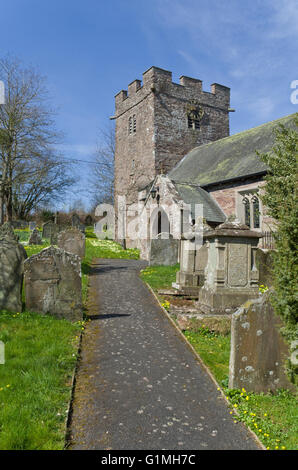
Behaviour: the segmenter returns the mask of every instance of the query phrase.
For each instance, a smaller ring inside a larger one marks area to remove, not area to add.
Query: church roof
[[[169,178],[175,182],[180,183],[190,183],[202,186],[223,182],[229,180],[253,175],[266,172],[266,166],[257,155],[255,151],[259,151],[263,153],[268,152],[273,148],[275,137],[274,130],[280,123],[288,127],[294,127],[294,119],[295,113],[290,115],[237,134],[195,148],[188,153],[168,174]]]
[[[220,223],[225,221],[226,217],[224,213],[220,207],[217,203],[208,192],[198,186],[195,186],[187,184],[182,184],[172,182],[181,198],[186,204],[190,204],[191,208],[191,213],[192,219],[196,219],[197,217],[201,215],[209,222],[216,222]],[[195,204],[203,204],[203,214],[195,213]]]

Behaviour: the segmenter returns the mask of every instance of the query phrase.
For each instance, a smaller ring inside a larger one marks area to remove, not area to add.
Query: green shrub
[[[287,128],[281,124],[275,132],[276,136],[275,144],[272,152],[258,155],[268,168],[268,173],[265,179],[266,183],[264,192],[260,197],[267,208],[268,214],[276,220],[276,230],[273,234],[276,245],[276,251],[273,257],[273,283],[274,293],[272,297],[272,303],[277,314],[281,316],[285,324],[284,333],[289,341],[293,340],[297,335],[298,301],[297,281],[298,275],[298,257],[297,253],[298,237],[297,217],[298,213],[297,194],[297,168],[298,146],[298,113],[294,118],[295,128]]]

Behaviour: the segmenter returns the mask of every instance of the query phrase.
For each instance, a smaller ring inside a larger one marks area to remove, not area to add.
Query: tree
[[[286,325],[285,332],[289,339],[293,338],[298,317],[298,293],[297,289],[298,267],[298,257],[297,253],[298,235],[297,218],[298,214],[297,193],[297,169],[298,147],[298,113],[294,119],[294,128],[280,125],[276,131],[275,144],[271,153],[259,154],[261,159],[268,167],[264,192],[261,196],[263,203],[267,206],[268,214],[276,220],[276,230],[273,234],[276,245],[276,251],[274,255],[273,272],[273,284],[274,290],[273,303],[276,311],[283,319]]]
[[[95,206],[101,203],[113,204],[114,200],[114,166],[115,144],[115,129],[113,123],[109,127],[100,130],[100,139],[97,145],[94,157],[94,161],[91,165],[90,190],[93,202]]]
[[[48,104],[48,94],[44,84],[45,80],[32,69],[24,69],[18,60],[8,58],[0,59],[0,76],[5,85],[5,104],[0,106],[0,171],[1,175],[0,198],[5,206],[8,220],[12,219],[13,215],[23,218],[27,216],[30,211],[41,204],[45,204],[58,198],[73,181],[67,174],[66,164],[55,149],[55,145],[60,142],[61,136],[56,130],[54,124],[54,118],[55,114]],[[0,222],[3,222],[3,211],[0,215]]]

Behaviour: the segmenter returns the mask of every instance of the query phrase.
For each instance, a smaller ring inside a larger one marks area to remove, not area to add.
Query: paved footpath
[[[159,306],[155,298],[139,278],[139,270],[146,266],[145,261],[100,259],[95,262],[90,280],[89,310],[90,320],[83,335],[82,348],[82,357],[79,365],[74,396],[72,420],[70,426],[70,448],[95,450],[179,450],[222,449],[259,449],[253,437],[241,423],[235,423],[224,400],[214,383],[192,353]]]

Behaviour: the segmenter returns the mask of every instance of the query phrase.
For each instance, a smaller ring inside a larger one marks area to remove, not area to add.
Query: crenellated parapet
[[[206,106],[217,107],[224,109],[228,112],[230,104],[230,88],[216,83],[212,83],[210,91],[204,91],[202,80],[185,76],[180,76],[179,84],[172,81],[172,72],[153,66],[143,73],[143,81],[136,79],[128,85],[128,90],[122,90],[115,96],[116,116],[120,113],[124,112],[151,94],[156,95],[163,94],[172,96],[176,99],[184,101],[195,100],[199,103]]]

